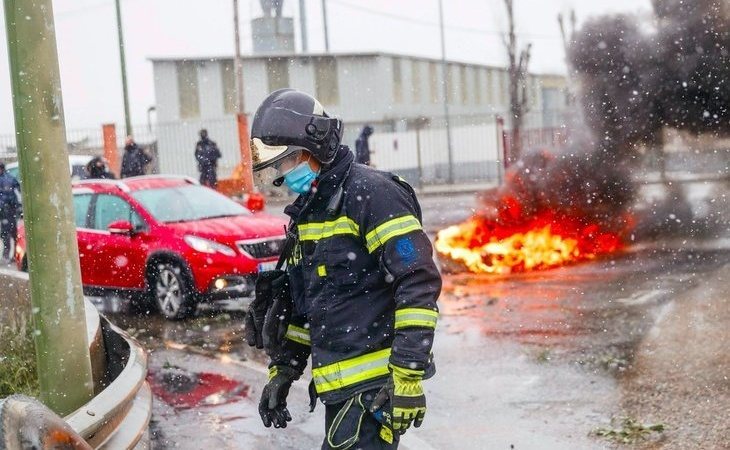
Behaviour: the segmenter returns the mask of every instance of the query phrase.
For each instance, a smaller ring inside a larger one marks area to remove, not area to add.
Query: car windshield
[[[131,193],[133,197],[143,205],[156,220],[167,223],[191,221],[251,214],[248,209],[224,196],[208,188],[196,185],[179,186],[145,190]]]

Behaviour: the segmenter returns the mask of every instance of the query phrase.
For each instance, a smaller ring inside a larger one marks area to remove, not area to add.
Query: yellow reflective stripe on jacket
[[[331,221],[306,223],[298,225],[299,239],[302,241],[314,241],[319,240],[337,235],[352,235],[359,236],[359,226],[354,220],[346,216],[343,216]]]
[[[376,378],[390,374],[388,365],[391,351],[391,348],[381,350],[313,369],[312,374],[316,389],[319,394],[343,388]]]
[[[404,308],[395,311],[395,329],[410,327],[422,327],[435,328],[438,317],[438,312],[431,309],[419,308]]]
[[[310,334],[308,329],[289,324],[285,337],[290,340],[307,346],[311,346]]]
[[[389,240],[394,237],[402,235],[413,231],[422,229],[420,222],[414,215],[407,215],[390,220],[380,225],[366,234],[366,245],[369,252],[372,253]]]

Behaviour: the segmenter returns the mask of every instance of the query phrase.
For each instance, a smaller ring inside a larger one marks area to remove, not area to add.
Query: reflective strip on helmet
[[[380,225],[366,234],[366,247],[371,254],[381,246],[388,242],[391,238],[406,234],[410,232],[422,229],[420,222],[414,215],[407,215],[390,220]]]
[[[298,226],[299,237],[300,241],[315,241],[331,237],[337,235],[352,235],[359,236],[359,226],[354,220],[346,216],[342,216],[334,220],[323,222],[316,222],[300,224]]]
[[[307,346],[311,345],[309,330],[305,328],[299,327],[295,325],[289,324],[285,337],[290,340]]]
[[[319,394],[347,387],[390,374],[388,365],[391,351],[391,348],[381,350],[313,369],[312,374],[316,389]]]
[[[419,308],[404,308],[395,311],[395,328],[397,329],[409,327],[420,327],[435,328],[437,323],[438,312],[431,309]]]

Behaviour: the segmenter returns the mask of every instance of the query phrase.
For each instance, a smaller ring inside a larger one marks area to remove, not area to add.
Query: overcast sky
[[[232,0],[121,0],[133,124],[146,124],[146,109],[155,103],[152,67],[147,58],[165,56],[204,56],[233,55]],[[123,123],[121,81],[113,0],[54,0],[54,8],[66,123],[68,129],[96,127],[105,122]],[[440,57],[440,45],[437,0],[327,0],[330,50],[334,52],[378,50],[401,54]],[[651,0],[515,0],[517,31],[523,41],[533,43],[532,71],[558,73],[564,72],[563,51],[556,16],[574,7],[580,21],[590,16],[613,12],[648,14]],[[443,0],[446,28],[446,53],[448,59],[489,64],[504,64],[505,58],[499,33],[505,29],[504,0]],[[0,134],[13,133],[13,122],[6,34],[0,34]],[[320,0],[305,0],[310,51],[323,51],[324,43]],[[261,14],[258,0],[239,0],[244,53],[251,52],[250,19]],[[295,17],[298,38],[298,1],[288,0],[284,4],[284,15]]]

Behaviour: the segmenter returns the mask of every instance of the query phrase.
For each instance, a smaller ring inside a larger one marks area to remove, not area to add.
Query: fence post
[[[495,118],[498,159],[496,168],[498,184],[501,185],[503,181],[502,173],[507,164],[506,157],[506,138],[504,130],[504,118],[496,114]]]
[[[252,158],[250,144],[250,138],[247,120],[245,113],[239,113],[236,115],[237,119],[238,134],[239,140],[239,145],[241,157],[243,189],[246,194],[250,194],[254,192],[254,185],[252,167]]]
[[[424,122],[424,118],[419,118],[416,122],[416,146],[417,154],[418,176],[418,183],[419,189],[423,189],[423,177],[422,154],[422,150],[420,136],[421,127]]]
[[[104,157],[109,164],[109,168],[115,175],[119,176],[120,174],[117,139],[115,127],[115,124],[104,124],[102,125]]]

